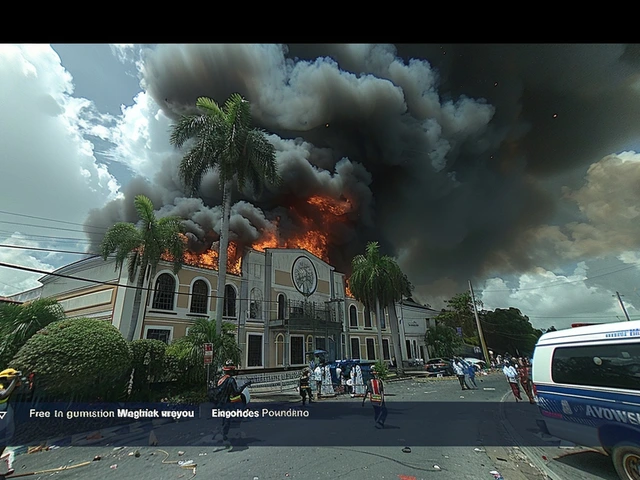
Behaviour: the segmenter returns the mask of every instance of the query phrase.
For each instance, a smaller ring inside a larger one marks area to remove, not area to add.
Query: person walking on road
[[[467,369],[469,380],[469,386],[474,389],[478,389],[478,387],[475,381],[475,372],[476,374],[475,368],[476,368],[473,364],[469,363]]]
[[[470,389],[466,384],[465,379],[465,374],[464,367],[458,358],[455,358],[453,364],[453,368],[455,373],[458,378],[462,391]]]
[[[516,368],[508,362],[505,362],[503,369],[503,373],[507,379],[513,394],[517,402],[522,400],[519,387],[518,380],[519,377]]]
[[[237,374],[237,370],[233,361],[229,360],[224,364],[223,371],[224,375],[218,380],[217,385],[220,391],[220,403],[222,408],[229,411],[236,410],[243,408],[244,404],[242,392],[238,387],[235,377]],[[232,419],[225,416],[222,421],[222,431],[224,447],[231,451],[232,447],[228,439],[228,436]]]
[[[531,364],[527,358],[520,358],[518,371],[519,375],[520,383],[523,389],[529,400],[530,405],[535,403],[532,386],[531,375]]]
[[[376,369],[373,366],[370,371],[372,376],[372,378],[367,381],[365,395],[362,402],[363,407],[368,396],[374,411],[374,426],[379,429],[384,428],[384,424],[387,416],[387,410],[384,397],[384,386],[382,380],[378,378]]]
[[[299,392],[302,399],[302,405],[304,406],[308,397],[309,404],[313,403],[312,402],[312,393],[310,383],[310,368],[304,368],[301,376],[299,380]]]
[[[323,370],[321,366],[319,365],[318,364],[314,370],[314,377],[316,393],[316,400],[320,399],[322,394],[321,390],[322,388],[322,384]]]

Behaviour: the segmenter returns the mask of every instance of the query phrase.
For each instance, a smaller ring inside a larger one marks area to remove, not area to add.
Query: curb
[[[506,416],[503,405],[507,397],[511,395],[510,390],[503,395],[500,401],[500,406],[499,410],[501,423],[513,441],[515,446],[524,453],[527,458],[543,476],[546,480],[563,480],[559,477],[548,467],[546,463],[540,459],[534,450],[530,447],[523,446],[524,442],[522,438],[511,425]]]

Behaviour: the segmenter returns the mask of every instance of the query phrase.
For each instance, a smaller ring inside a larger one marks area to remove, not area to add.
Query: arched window
[[[350,327],[357,328],[358,326],[357,309],[355,305],[351,305],[349,309]]]
[[[284,338],[283,334],[278,334],[276,337],[276,366],[280,366],[284,365]]]
[[[256,318],[262,318],[262,294],[261,290],[257,288],[253,288],[250,293],[250,297],[249,314],[250,318],[258,319]]]
[[[284,295],[283,294],[279,294],[277,298],[277,319],[285,319],[285,315],[286,311],[285,304],[286,300]]]
[[[209,290],[207,283],[203,280],[197,280],[192,284],[191,298],[190,313],[199,314],[206,314],[208,309],[207,309]]]
[[[174,308],[175,280],[173,276],[168,273],[164,273],[157,277],[154,298],[152,306],[153,309],[164,310],[173,310]]]
[[[223,316],[236,318],[236,299],[237,297],[235,289],[232,285],[227,284],[225,287],[224,306],[223,312]]]

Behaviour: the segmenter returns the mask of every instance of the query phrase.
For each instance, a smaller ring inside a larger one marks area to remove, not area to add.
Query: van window
[[[640,390],[640,342],[632,343],[589,346],[563,347],[557,348],[554,352],[552,362],[552,378],[555,383]]]

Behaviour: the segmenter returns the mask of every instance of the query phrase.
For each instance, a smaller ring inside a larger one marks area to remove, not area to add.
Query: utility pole
[[[481,325],[477,310],[474,292],[472,286],[470,279],[469,281],[469,286],[471,295],[475,318],[479,335],[484,357],[487,366],[490,364],[490,359],[485,341],[484,336]]]
[[[626,321],[630,321],[630,319],[626,309],[622,301],[621,296],[616,290],[616,295],[620,305],[625,315],[626,319]]]

